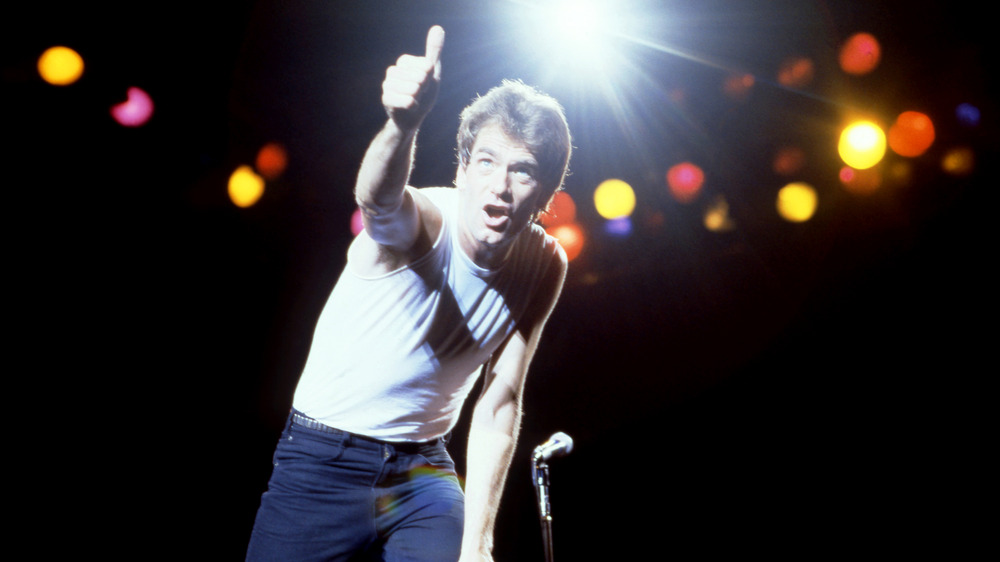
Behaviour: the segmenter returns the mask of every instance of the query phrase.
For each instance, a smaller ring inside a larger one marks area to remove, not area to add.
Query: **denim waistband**
[[[330,434],[347,436],[353,440],[358,440],[383,445],[389,445],[401,451],[417,451],[424,447],[442,445],[446,445],[450,438],[450,432],[444,436],[427,441],[415,442],[404,441],[400,442],[382,440],[359,434],[352,433],[329,426],[306,415],[293,408],[290,413],[292,423],[310,429]]]

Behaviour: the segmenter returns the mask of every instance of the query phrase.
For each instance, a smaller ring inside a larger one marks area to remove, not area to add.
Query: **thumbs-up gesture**
[[[383,85],[382,102],[391,120],[403,131],[412,131],[419,127],[423,119],[432,108],[437,96],[441,75],[440,55],[443,48],[445,35],[443,28],[434,25],[428,32],[424,56],[401,55],[395,65],[388,68]]]

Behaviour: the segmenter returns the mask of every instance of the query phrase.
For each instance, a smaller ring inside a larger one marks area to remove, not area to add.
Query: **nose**
[[[490,192],[505,202],[510,200],[511,194],[511,174],[507,173],[497,173],[489,185]]]

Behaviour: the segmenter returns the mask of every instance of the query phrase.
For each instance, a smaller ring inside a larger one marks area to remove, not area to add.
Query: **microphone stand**
[[[545,557],[546,562],[553,562],[552,530],[552,521],[550,503],[548,490],[549,486],[549,470],[548,463],[543,459],[536,455],[532,460],[532,478],[536,491],[542,532]]]

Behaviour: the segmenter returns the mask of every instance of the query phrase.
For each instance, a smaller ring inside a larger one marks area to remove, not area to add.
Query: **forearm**
[[[465,524],[463,539],[462,560],[490,560],[489,555],[493,546],[493,530],[508,471],[514,454],[520,422],[520,402],[513,400],[496,411],[477,408],[471,423],[467,455]]]
[[[358,204],[368,216],[375,217],[393,212],[398,209],[403,199],[402,195],[412,169],[416,130],[405,131],[398,127],[394,121],[390,119],[370,144],[362,161],[355,187],[355,197]]]

